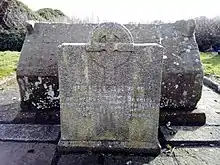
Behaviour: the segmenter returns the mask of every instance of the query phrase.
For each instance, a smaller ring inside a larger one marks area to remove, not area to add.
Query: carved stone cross
[[[126,62],[130,56],[134,46],[133,45],[133,39],[130,33],[124,28],[123,28],[117,24],[111,23],[113,24],[104,24],[96,29],[94,31],[91,38],[90,45],[88,45],[87,50],[88,52],[92,52],[90,55],[96,64],[104,69],[104,82],[106,86],[112,85],[114,80],[114,69],[122,65]],[[123,53],[124,51],[123,55],[118,55]],[[100,61],[100,58],[102,58],[102,61]]]

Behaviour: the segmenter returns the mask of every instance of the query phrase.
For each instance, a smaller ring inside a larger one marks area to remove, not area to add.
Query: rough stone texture
[[[188,21],[178,21],[172,25],[170,24],[161,27],[160,31],[161,35],[161,43],[165,48],[164,62],[163,75],[162,90],[161,103],[161,107],[168,108],[175,108],[194,109],[201,96],[202,90],[203,73],[198,47],[194,35],[195,23],[192,19]]]
[[[90,154],[70,154],[68,155],[62,155],[60,159],[59,160],[58,165],[87,165],[85,164],[92,165],[100,165],[100,163],[98,163],[98,155]]]
[[[19,112],[21,110],[19,106],[20,102],[19,104],[20,97],[19,94],[19,90],[16,83],[14,82],[15,83],[9,86],[4,86],[0,87],[0,123],[12,123],[16,116]]]
[[[209,87],[215,91],[215,92],[220,93],[220,84],[216,82],[215,82],[211,79],[207,77],[204,76],[203,82],[204,84],[205,85]]]
[[[183,111],[168,113],[161,111],[160,116],[160,125],[164,125],[171,121],[171,125],[184,125],[188,126],[193,125],[203,125],[204,114],[205,112],[205,118],[206,120],[205,125],[220,125],[220,95],[215,92],[209,88],[203,86],[203,93],[201,98],[198,104],[198,108],[191,112],[185,112]],[[21,110],[19,106],[19,99],[20,101],[19,90],[17,84],[13,84],[9,86],[0,89],[0,100],[1,98],[0,107],[0,123],[17,123],[21,124],[25,123],[34,124],[59,124],[59,112],[50,112],[46,113],[43,111],[39,112],[39,114],[35,112],[20,112]],[[184,117],[180,117],[183,113]]]
[[[62,44],[59,48],[58,60],[59,62],[59,74],[61,107],[61,125],[62,129],[61,134],[62,145],[67,146],[71,146],[74,148],[99,148],[114,149],[118,150],[123,149],[143,149],[143,152],[147,152],[158,153],[159,148],[157,139],[158,131],[160,94],[162,74],[162,65],[163,47],[157,44],[144,44],[133,43],[133,39],[129,31],[123,26],[116,23],[103,23],[96,27],[91,35],[88,43],[78,43]]]
[[[7,141],[29,141],[48,142],[52,142],[56,143],[58,141],[58,137],[60,132],[60,127],[57,125],[37,125],[19,124],[0,124],[0,140]]]
[[[191,145],[198,143],[196,144],[220,144],[220,126],[204,126],[200,127],[196,126],[192,127],[188,126],[173,126],[172,129],[172,131],[171,130],[166,128],[167,127],[161,127],[161,130],[165,138],[166,142],[170,144],[180,145],[184,144]],[[173,132],[174,130],[176,133]]]
[[[49,111],[41,111],[37,112],[19,112],[15,118],[14,117],[13,123],[20,124],[60,124],[60,117],[59,112]]]
[[[203,86],[203,90],[201,99],[198,104],[198,110],[205,113],[206,115],[206,125],[213,126],[220,126],[220,95],[214,92],[214,91],[207,87]]]
[[[191,165],[219,165],[220,163],[219,154],[220,156],[220,148],[214,147],[202,147],[196,148],[198,147],[194,147],[190,148],[176,148],[172,157],[175,162],[176,163],[182,165],[186,165],[184,164]]]
[[[0,165],[22,165],[26,164],[31,165],[84,165],[142,165],[189,165],[219,165],[220,163],[219,156],[220,152],[220,148],[214,147],[203,147],[181,148],[174,148],[172,154],[165,154],[163,153],[155,158],[154,157],[127,155],[113,154],[115,155],[107,154],[90,154],[92,153],[84,154],[73,154],[63,155],[55,161],[52,161],[55,151],[56,145],[52,144],[32,143],[27,143],[5,142],[0,142]]]
[[[137,24],[139,25],[129,24],[125,25],[130,31],[136,43],[158,43],[164,46],[165,50],[163,72],[162,94],[161,101],[161,108],[180,108],[193,109],[201,97],[203,73],[198,50],[194,35],[195,24],[193,20],[187,21],[179,21],[175,23],[171,23],[158,25],[148,24]],[[88,39],[89,34],[96,25],[94,24],[76,24],[36,23],[32,32],[27,35],[22,51],[17,72],[17,77],[21,93],[22,106],[25,110],[26,107],[46,109],[53,107],[59,108],[58,98],[59,92],[57,62],[55,55],[57,51],[57,46],[63,43],[86,43]],[[45,88],[43,87],[47,84]]]
[[[146,163],[153,159],[152,157],[140,156],[117,155],[105,154],[92,154],[86,153],[88,154],[74,154],[62,155],[58,163],[58,165],[101,165],[99,164],[106,165],[143,165],[143,163]]]
[[[44,109],[42,110],[49,111],[57,111],[59,106],[59,92],[54,90],[54,89],[58,89],[58,79],[52,76],[44,77],[39,76],[35,76],[25,77],[27,76],[22,77],[22,79],[19,75],[17,78],[20,89],[21,97],[21,108],[25,111],[38,111]]]
[[[172,146],[172,151],[165,151],[164,155],[164,149],[162,149],[162,154],[154,159],[152,158],[149,163],[147,158],[137,157],[133,155],[126,157],[128,156],[117,155],[115,156],[107,154],[106,156],[104,153],[104,165],[113,163],[117,165],[125,165],[125,163],[132,165],[145,165],[149,164],[158,165],[177,165],[175,164],[184,165],[220,165],[219,157],[220,153],[220,149],[217,145],[214,147],[205,147],[199,146],[190,148],[185,146],[180,148]],[[55,148],[53,151],[49,146],[56,146],[49,144],[45,144],[36,143],[38,144],[7,142],[0,142],[0,165],[12,165],[35,164],[43,164],[42,161],[44,160],[46,164],[50,164]],[[220,100],[220,95],[216,93],[207,87],[203,87],[203,91],[202,98],[198,105],[198,110],[200,109],[205,113],[207,118],[206,123],[207,126],[220,126],[220,106],[219,108]],[[70,154],[68,155],[62,155],[59,161],[59,154],[54,160],[60,165],[85,165],[94,163],[96,165],[103,161],[103,157],[93,157],[90,153],[88,157],[84,154]],[[19,99],[18,87],[17,84],[13,84],[6,88],[0,90],[0,100],[1,98],[0,106],[9,104],[13,104],[14,100],[11,98],[16,97]],[[0,114],[1,119],[5,122],[9,119],[2,117],[3,109],[1,109]],[[14,111],[10,111],[10,108],[4,111],[13,116]],[[27,153],[27,151],[32,149],[36,149],[33,155],[31,152]],[[19,104],[16,104],[17,108],[19,108]],[[212,143],[210,146],[214,146]],[[29,147],[23,147],[25,146],[31,146]],[[87,164],[83,162],[88,162]],[[172,128],[172,122],[171,125]]]
[[[87,154],[72,154],[68,155],[63,155],[60,159],[58,165],[101,165],[99,164],[106,165],[176,165],[176,164],[172,157],[167,157],[159,156],[155,158],[154,157],[140,156],[133,156],[113,155],[102,155],[102,156]]]
[[[53,144],[37,143],[25,143],[7,142],[0,142],[0,165],[50,165],[52,161],[55,151],[56,147],[57,146]]]
[[[205,124],[206,122],[206,117],[205,113],[197,109],[196,109],[192,111],[185,111],[175,110],[167,112],[164,109],[160,111],[160,125],[166,125],[169,121],[172,125],[179,126],[201,126]]]
[[[121,154],[116,155],[106,154],[76,154],[62,155],[59,161],[58,160],[58,165],[101,165],[99,164],[106,165],[219,165],[220,163],[219,155],[220,153],[220,148],[214,147],[196,147],[188,148],[190,147],[186,148],[173,148],[172,153],[167,151],[156,157],[143,156],[129,155],[119,155]]]

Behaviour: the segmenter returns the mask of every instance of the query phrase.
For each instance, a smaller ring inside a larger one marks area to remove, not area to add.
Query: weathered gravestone
[[[140,24],[136,25],[132,24],[128,24],[124,25],[132,34],[135,43],[157,43],[162,45],[165,49],[163,61],[163,70],[161,90],[161,108],[170,109],[183,109],[185,110],[194,109],[201,96],[202,88],[203,72],[200,60],[199,52],[194,33],[195,23],[192,19],[187,21],[182,20],[174,23],[158,24],[160,25],[150,24]],[[96,25],[97,24],[74,24],[52,23],[36,23],[33,28],[26,37],[22,50],[20,59],[17,70],[17,77],[20,89],[21,97],[21,104],[23,109],[42,109],[46,111],[49,109],[59,109],[59,92],[57,59],[56,58],[57,46],[63,43],[86,43],[89,34]],[[29,24],[29,29],[31,29]]]
[[[145,44],[147,43],[138,44],[134,43],[132,36],[129,31],[122,25],[115,23],[103,23],[96,27],[91,35],[89,43],[66,43],[59,46],[58,62],[59,70],[61,117],[61,137],[60,146],[70,148],[90,148],[97,149],[118,150],[122,149],[131,152],[143,152],[156,154],[159,153],[158,135],[159,111],[162,71],[162,65],[163,47],[157,44]]]

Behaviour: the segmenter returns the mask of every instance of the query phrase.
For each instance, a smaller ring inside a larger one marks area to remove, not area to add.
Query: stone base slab
[[[22,112],[24,111],[19,112],[17,116],[15,118],[13,122],[13,123],[20,124],[60,124],[60,112],[51,110],[50,111],[48,110],[49,111],[29,112]]]
[[[52,162],[53,157],[56,150],[56,145],[54,144],[40,143],[31,143],[11,142],[1,142],[0,140],[0,165],[50,165]]]
[[[24,124],[0,124],[0,141],[14,141],[21,142],[39,142],[56,143],[58,142],[60,131],[60,126],[58,125],[44,125]]]
[[[200,126],[205,125],[206,121],[206,117],[205,113],[204,113],[198,109],[196,109],[192,111],[175,110],[171,110],[161,109],[160,112],[160,125],[166,125],[169,121],[171,125],[176,126]]]
[[[111,141],[68,141],[60,140],[58,144],[58,151],[62,153],[81,152],[86,152],[90,151],[97,152],[115,152],[113,153],[119,152],[135,154],[142,154],[155,155],[159,155],[160,153],[160,147],[159,142],[152,143],[146,142],[135,142],[138,144],[135,144],[136,146],[131,142]],[[129,146],[134,145],[131,147]]]
[[[166,144],[169,144],[177,146],[196,146],[200,145],[207,146],[215,146],[215,145],[219,146],[220,144],[220,126],[200,126],[202,127],[196,126],[191,127],[189,126],[176,126],[170,127],[173,129],[169,129],[163,126],[161,126],[160,129],[165,139]]]
[[[220,84],[218,84],[218,83],[213,81],[209,78],[204,76],[203,82],[205,86],[206,86],[214,90],[215,92],[220,93]]]

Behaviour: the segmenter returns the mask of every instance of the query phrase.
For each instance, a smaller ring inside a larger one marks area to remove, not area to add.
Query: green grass
[[[210,53],[201,53],[201,55],[200,55],[204,70],[205,75],[215,75],[216,77],[220,77],[220,55],[215,55],[215,56]]]
[[[18,52],[4,51],[6,52],[0,52],[0,79],[2,79],[4,77],[8,76],[12,74],[16,71],[17,63],[18,62],[20,53]]]
[[[0,79],[1,79],[6,76],[8,76],[15,72],[16,71],[17,63],[18,62],[20,53],[18,52],[4,51],[6,52],[0,52]],[[203,64],[204,70],[205,75],[215,75],[216,77],[220,77],[220,55],[217,55],[215,56],[210,53],[201,53],[201,60]]]

